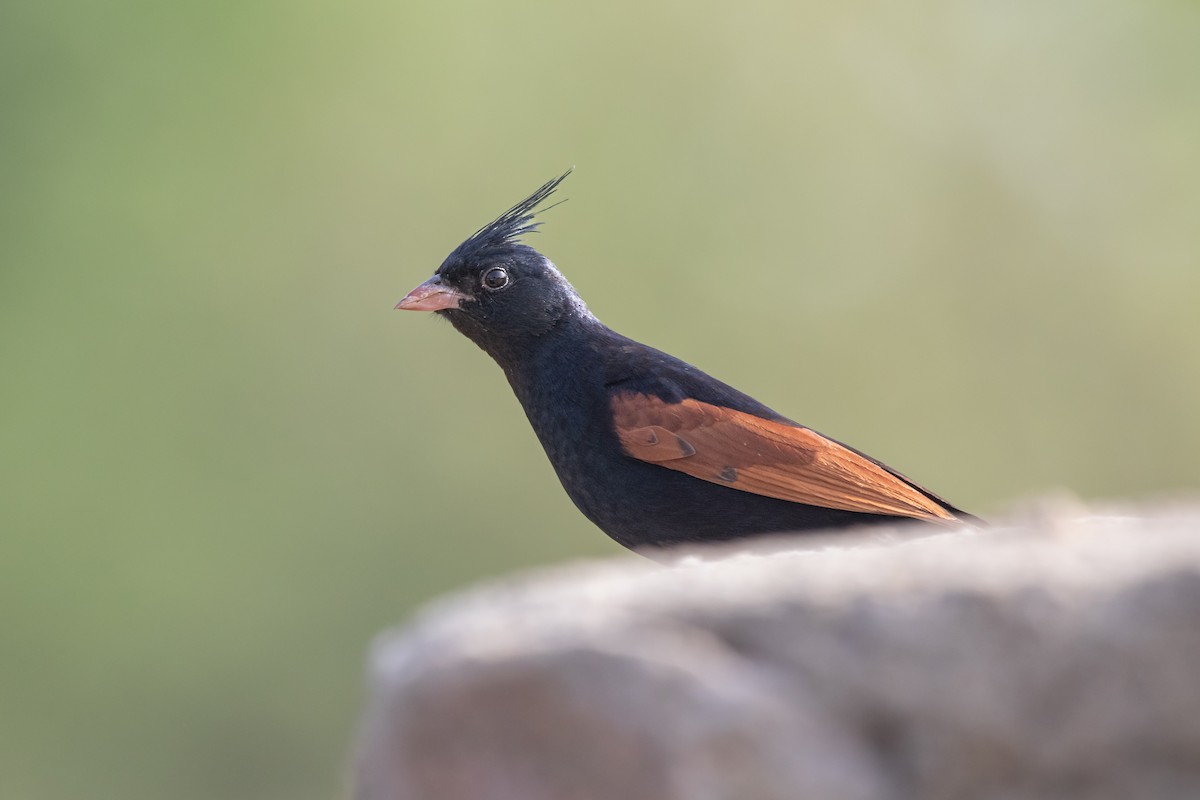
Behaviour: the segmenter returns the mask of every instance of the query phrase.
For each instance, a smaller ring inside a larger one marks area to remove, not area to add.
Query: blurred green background
[[[1183,492],[1200,484],[1200,7],[1188,1],[1112,0],[1084,3],[610,3],[69,3],[10,0],[0,7],[0,664],[0,794],[5,798],[330,798],[340,790],[369,638],[435,594],[524,565],[619,551],[568,504],[497,367],[445,323],[391,310],[464,237],[569,165],[578,167],[533,243],[555,260],[609,325],[689,360],[793,417],[875,454],[966,508],[985,515],[1026,494],[1064,486],[1089,499]]]

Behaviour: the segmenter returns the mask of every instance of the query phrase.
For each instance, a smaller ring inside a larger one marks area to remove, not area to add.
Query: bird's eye
[[[483,275],[482,282],[483,286],[490,290],[497,290],[506,286],[509,282],[509,275],[505,269],[496,267],[489,270]]]

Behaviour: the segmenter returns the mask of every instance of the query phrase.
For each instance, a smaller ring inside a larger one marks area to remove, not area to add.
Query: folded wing
[[[807,428],[689,399],[674,404],[646,394],[614,393],[611,404],[616,430],[625,453],[634,458],[678,471],[709,482],[752,493],[825,508],[939,521],[955,521],[953,514],[914,485],[875,462]]]

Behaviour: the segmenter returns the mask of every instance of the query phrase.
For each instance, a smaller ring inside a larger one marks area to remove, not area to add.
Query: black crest
[[[534,221],[538,208],[571,173],[573,169],[569,169],[560,176],[544,184],[528,197],[479,230],[457,247],[451,257],[469,255],[516,244],[522,235],[536,231],[541,223]],[[566,201],[562,200],[541,210],[545,211]]]

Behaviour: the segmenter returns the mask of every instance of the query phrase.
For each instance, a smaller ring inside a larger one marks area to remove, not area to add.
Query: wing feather
[[[953,514],[912,484],[864,456],[809,429],[689,399],[672,404],[650,395],[625,392],[614,394],[611,403],[615,427],[624,451],[631,457],[685,473],[702,480],[774,498],[833,509],[934,520],[955,520]]]

